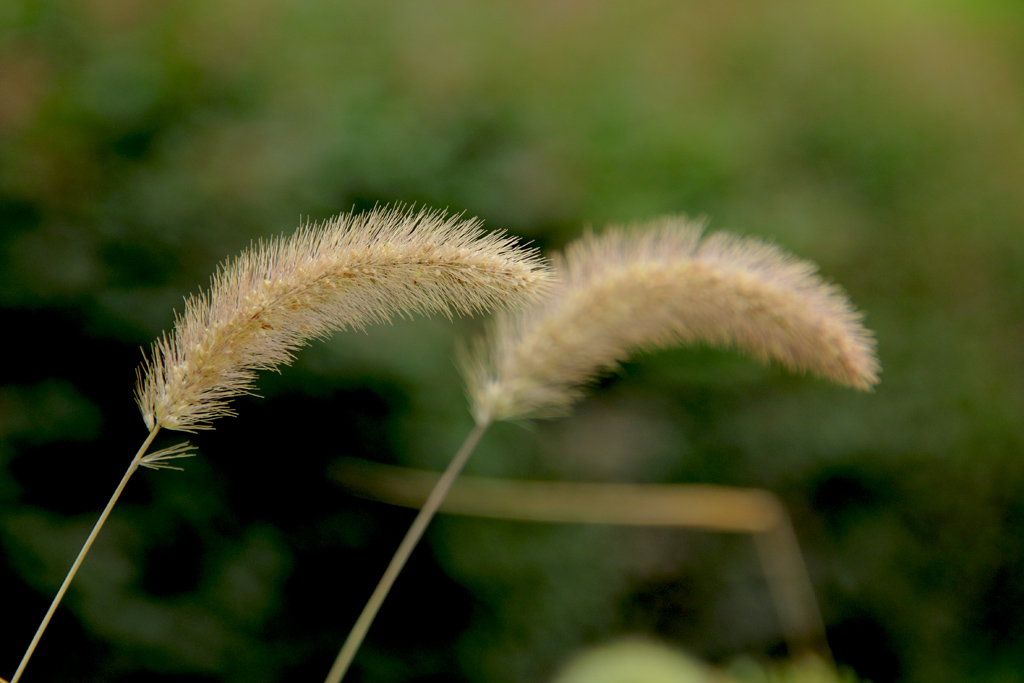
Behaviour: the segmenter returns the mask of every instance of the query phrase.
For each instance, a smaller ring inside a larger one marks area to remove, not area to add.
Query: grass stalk
[[[701,227],[680,217],[667,217],[630,230],[614,229],[599,238],[589,234],[554,259],[558,282],[524,311],[500,315],[484,337],[461,351],[460,360],[477,425],[432,490],[345,643],[325,683],[340,683],[390,588],[487,426],[494,420],[564,415],[580,396],[585,385],[637,351],[658,349],[682,343],[731,346],[764,360],[774,359],[796,370],[809,370],[838,383],[869,391],[879,380],[874,338],[842,291],[816,274],[816,267],[762,242],[721,233],[703,238]],[[774,593],[790,643],[802,632],[822,631],[811,588],[791,586],[807,579],[793,534],[782,533],[758,550],[785,555],[786,560],[764,559],[770,581],[788,585]],[[719,511],[738,494],[704,490],[698,521],[731,528],[736,510]],[[761,512],[739,519],[739,528],[763,533]],[[761,501],[761,492],[739,496],[747,505]],[[796,605],[796,616],[787,612],[788,605]]]
[[[434,486],[392,558],[388,566],[348,636],[326,678],[324,683],[339,683],[349,668],[376,615],[394,583],[423,534],[490,423],[485,421],[477,424],[469,434],[444,472]]]
[[[496,307],[517,307],[535,299],[549,288],[552,273],[535,249],[524,247],[514,238],[500,233],[483,233],[480,221],[428,210],[415,211],[401,207],[379,207],[364,214],[346,213],[322,223],[302,225],[291,237],[279,236],[256,244],[217,269],[208,290],[186,298],[184,312],[175,314],[174,330],[158,338],[137,373],[136,399],[149,433],[79,553],[28,648],[11,682],[16,683],[87,553],[132,474],[141,466],[157,469],[182,469],[171,462],[194,454],[187,442],[146,455],[159,429],[190,432],[212,428],[212,420],[234,414],[229,399],[253,392],[258,371],[276,369],[291,362],[297,349],[338,329],[362,329],[368,325],[418,313],[474,314]],[[419,516],[379,596],[362,623],[363,634],[433,513]],[[484,429],[475,430],[450,468],[453,481]],[[349,661],[363,636],[359,634],[348,655]],[[446,491],[439,491],[435,511]]]
[[[65,578],[35,634],[10,682],[18,683],[42,636],[73,579],[130,478],[139,467],[146,453],[160,429],[160,425],[155,425],[151,430],[136,454],[86,540]]]

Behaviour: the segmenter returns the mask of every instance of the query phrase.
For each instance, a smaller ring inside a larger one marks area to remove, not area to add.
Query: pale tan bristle
[[[564,257],[554,258],[558,281],[549,293],[519,314],[501,313],[483,338],[476,341],[461,360],[477,422],[564,414],[586,384],[602,372],[613,370],[633,352],[695,343],[734,348],[762,360],[774,360],[794,370],[810,372],[843,385],[867,391],[879,381],[874,339],[843,292],[818,276],[816,267],[762,241],[720,233],[701,238],[701,225],[670,216],[632,229],[615,228],[598,237],[589,234],[569,246]]]
[[[495,307],[515,307],[540,294],[550,283],[550,271],[535,252],[502,233],[483,233],[480,221],[432,211],[378,208],[366,214],[345,214],[319,224],[305,225],[291,236],[274,238],[257,244],[220,268],[213,277],[209,291],[187,298],[183,313],[177,314],[173,331],[157,340],[139,373],[136,397],[147,426],[187,431],[208,428],[214,418],[232,414],[228,399],[253,391],[256,372],[290,363],[295,349],[336,329],[357,328],[413,313],[471,314]]]

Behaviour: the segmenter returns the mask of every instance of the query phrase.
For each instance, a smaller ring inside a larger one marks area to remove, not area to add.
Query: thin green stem
[[[156,425],[141,446],[85,542],[45,615],[23,657],[10,683],[18,682],[46,628],[94,541],[122,492],[128,480],[138,467],[143,457],[160,429],[160,425]]]
[[[491,421],[486,421],[476,424],[430,493],[398,548],[378,584],[348,636],[324,683],[340,683],[352,662],[376,615],[395,581],[437,510]]]

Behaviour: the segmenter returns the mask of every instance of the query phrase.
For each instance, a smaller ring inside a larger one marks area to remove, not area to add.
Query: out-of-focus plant
[[[613,228],[600,237],[588,234],[553,259],[558,278],[551,292],[517,315],[500,316],[485,338],[464,354],[462,363],[476,425],[428,496],[349,635],[327,677],[327,683],[341,681],[388,592],[482,436],[493,421],[561,415],[581,396],[581,388],[637,351],[698,343],[735,348],[763,360],[774,360],[797,371],[811,371],[840,384],[867,391],[878,382],[879,367],[873,338],[842,291],[820,279],[813,264],[799,260],[773,246],[720,233],[701,239],[701,227],[681,218],[666,218],[626,230]]]

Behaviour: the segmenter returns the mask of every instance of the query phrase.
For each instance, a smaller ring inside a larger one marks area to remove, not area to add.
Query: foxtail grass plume
[[[515,239],[498,233],[484,234],[477,219],[466,220],[436,211],[379,208],[363,215],[345,214],[323,223],[302,225],[294,235],[263,241],[219,269],[212,279],[210,290],[186,299],[184,312],[177,315],[173,332],[157,340],[139,372],[135,395],[149,432],[93,528],[46,613],[10,682],[17,683],[64,594],[133,473],[141,466],[156,469],[180,469],[170,462],[193,454],[186,443],[146,455],[160,429],[191,431],[210,428],[214,418],[233,414],[227,402],[231,397],[252,392],[257,372],[290,363],[297,348],[336,329],[356,328],[416,313],[470,314],[491,308],[519,306],[540,294],[550,282],[550,271],[534,250],[520,246]]]
[[[291,237],[278,237],[258,244],[224,266],[213,276],[210,290],[187,299],[183,313],[177,315],[173,332],[155,342],[150,356],[140,370],[136,396],[147,426],[189,431],[208,428],[214,418],[233,414],[227,402],[231,397],[252,392],[257,371],[271,369],[290,362],[297,347],[337,329],[356,328],[412,313],[470,314],[494,307],[514,307],[541,293],[551,276],[535,251],[518,245],[515,239],[498,233],[484,234],[477,219],[466,220],[439,212],[379,208],[363,215],[344,214],[323,223],[303,226]]]
[[[547,296],[518,314],[500,314],[484,336],[461,357],[476,422],[562,415],[581,394],[581,388],[602,372],[612,371],[633,352],[698,343],[736,349],[765,361],[772,359],[795,371],[807,371],[843,385],[867,391],[879,381],[874,339],[842,290],[820,278],[814,265],[758,240],[718,233],[702,238],[702,227],[683,218],[667,217],[631,229],[613,228],[600,236],[588,235],[569,245],[564,256],[553,259],[559,280]]]
[[[814,372],[835,382],[866,390],[878,382],[874,341],[842,291],[820,279],[813,264],[796,259],[774,246],[719,233],[702,240],[700,225],[670,216],[632,229],[613,229],[598,238],[590,234],[570,245],[565,256],[554,259],[557,280],[549,292],[519,314],[501,313],[486,335],[461,354],[460,363],[467,381],[476,424],[426,499],[342,647],[324,683],[340,683],[393,584],[488,426],[495,420],[558,415],[566,412],[585,384],[601,372],[611,371],[632,352],[688,342],[733,347],[765,360],[774,359],[794,369]]]

